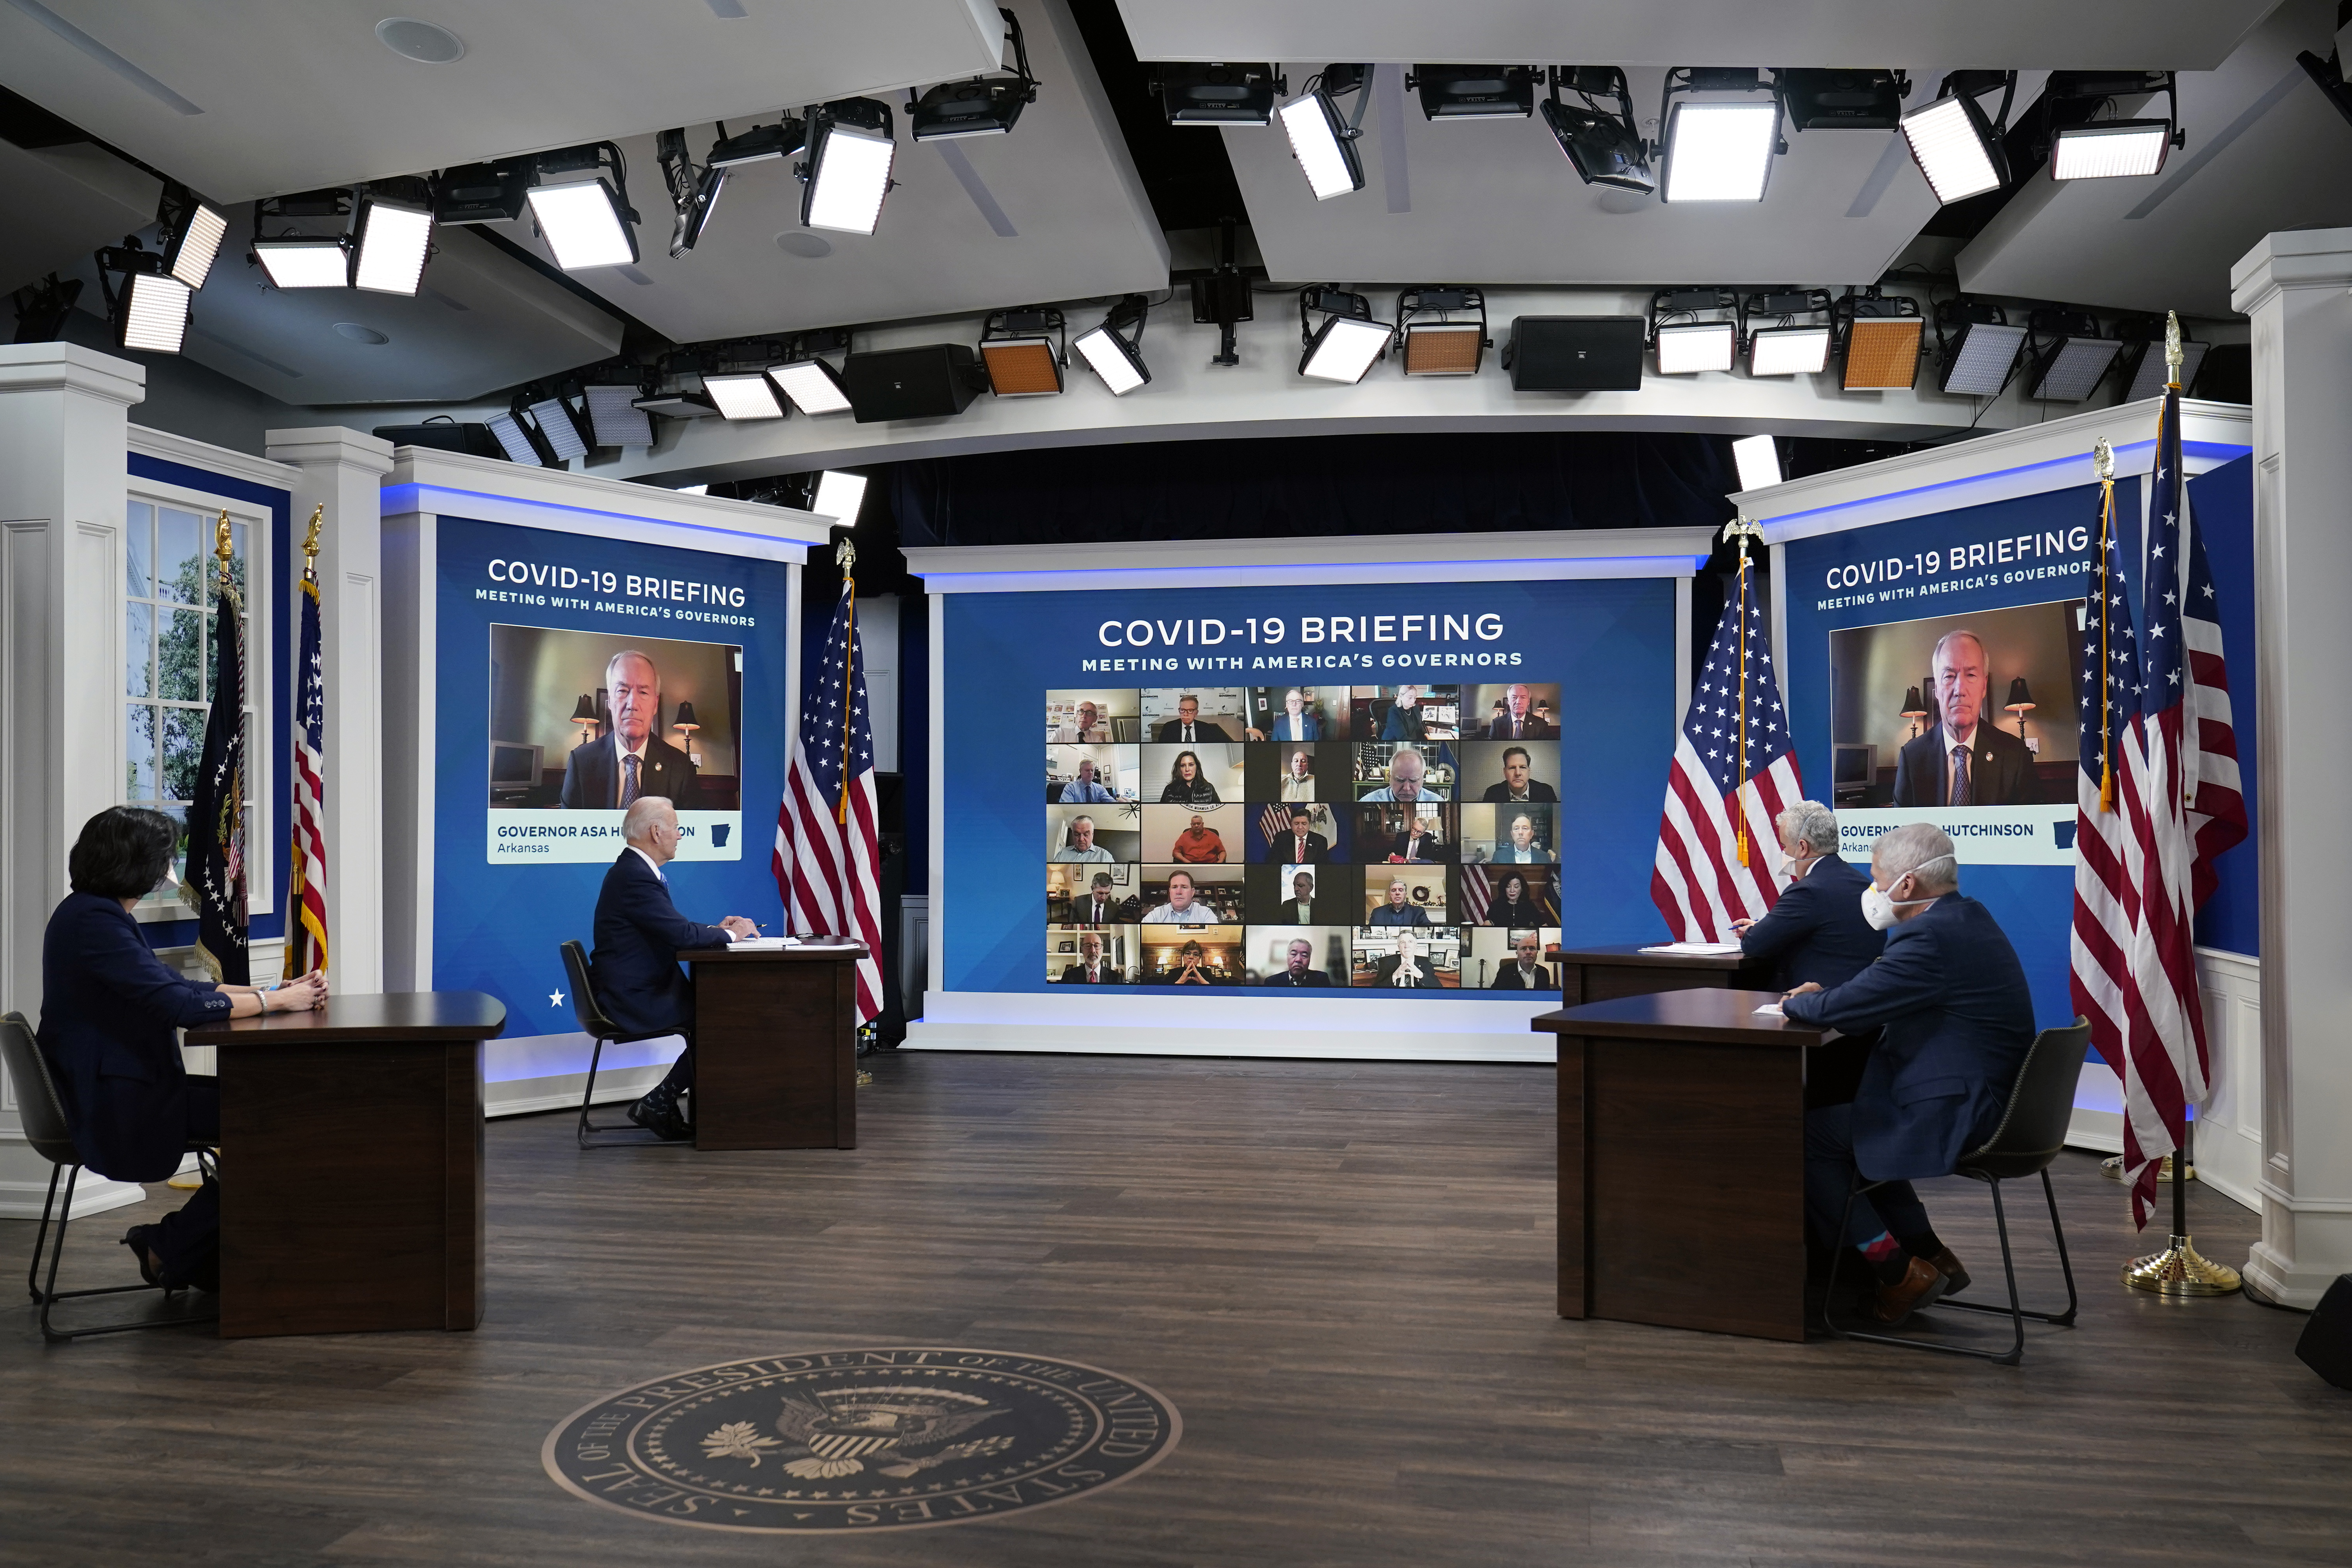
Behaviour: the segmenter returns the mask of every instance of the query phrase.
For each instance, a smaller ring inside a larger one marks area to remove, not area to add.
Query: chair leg
[[[581,1107],[576,1140],[580,1149],[630,1147],[644,1144],[658,1144],[667,1142],[630,1122],[598,1122],[592,1120],[589,1113],[603,1048],[607,1040],[597,1038]],[[591,1142],[592,1134],[629,1133],[630,1137]]]
[[[2051,1180],[2046,1166],[2041,1175],[2053,1226],[2053,1236],[2068,1292],[2068,1305],[2063,1313],[2045,1319],[2053,1323],[2072,1327],[2074,1323],[2079,1301]]]
[[[52,1326],[52,1312],[56,1302],[90,1297],[160,1290],[164,1287],[137,1284],[60,1291],[56,1288],[79,1166],[68,1169],[64,1197],[47,1261],[47,1284],[35,1296],[40,1306],[39,1324],[45,1341],[59,1343],[85,1337],[144,1329],[216,1321],[217,1311],[205,1311],[61,1331]],[[34,1267],[37,1269],[41,1260],[37,1249]],[[55,1169],[50,1190],[55,1191]]]
[[[47,1243],[50,1217],[55,1203],[59,1177],[63,1168],[53,1165],[40,1221],[37,1230],[36,1244],[28,1268],[27,1281],[29,1299],[36,1303],[43,1302],[44,1297],[39,1279],[39,1267]]]
[[[595,1041],[582,1102],[576,1136],[579,1145],[583,1148],[588,1147],[590,1133],[599,1130],[591,1121],[589,1115],[604,1041],[599,1037]]]
[[[2074,1325],[2079,1300],[2050,1179],[2046,1168],[2041,1174],[2052,1219],[2056,1247],[2068,1290],[2068,1305],[2063,1312],[2053,1312],[2018,1307],[2006,1308],[1996,1302],[1982,1302],[1948,1296],[1935,1305],[1966,1310],[1996,1313],[2009,1312],[2055,1325],[2070,1327]],[[1991,1183],[1997,1215],[2000,1212],[1999,1183]],[[2000,1230],[2006,1257],[2008,1243],[2005,1223]]]

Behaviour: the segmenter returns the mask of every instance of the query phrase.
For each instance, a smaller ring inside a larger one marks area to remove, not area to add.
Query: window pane
[[[164,610],[159,633],[157,696],[168,700],[202,701],[199,672],[204,652],[201,630],[204,616],[192,610]]]
[[[132,596],[152,596],[153,526],[152,505],[131,500],[126,506],[126,592]]]
[[[184,879],[187,840],[185,822],[186,809],[181,806],[165,806],[161,808],[166,816],[173,817],[180,826],[179,840],[173,853],[172,871],[175,879]]]
[[[155,798],[156,773],[156,709],[143,704],[126,705],[126,770],[123,795],[124,802],[146,802]]]
[[[157,596],[184,603],[199,603],[205,595],[205,531],[203,519],[194,512],[166,507],[159,509],[158,531]]]
[[[125,605],[125,695],[143,698],[152,695],[153,626],[153,608],[146,604],[132,602]]]
[[[201,709],[163,709],[163,787],[164,798],[184,802],[192,799],[199,774],[206,715]]]

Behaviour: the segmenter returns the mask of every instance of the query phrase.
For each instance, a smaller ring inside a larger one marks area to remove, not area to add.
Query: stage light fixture
[[[1277,97],[1287,92],[1286,79],[1277,75],[1271,62],[1238,63],[1161,63],[1153,68],[1152,88],[1161,98],[1164,115],[1171,126],[1267,125],[1272,119]]]
[[[2116,335],[2125,342],[2119,357],[2119,382],[2123,387],[2118,403],[2131,403],[2158,396],[2167,387],[2168,373],[2163,348],[2165,323],[2161,317],[2118,321]],[[2182,340],[2183,361],[2179,380],[2184,390],[2192,387],[2210,344],[2202,341]]]
[[[1236,222],[1229,217],[1220,222],[1220,260],[1212,273],[1190,279],[1193,323],[1216,325],[1219,329],[1219,350],[1210,360],[1213,365],[1230,366],[1239,364],[1236,339],[1237,322],[1254,320],[1254,289],[1251,280],[1236,263]]]
[[[189,319],[192,291],[184,281],[167,273],[142,272],[128,277],[118,327],[118,341],[124,349],[174,354],[182,353]]]
[[[490,432],[509,461],[534,466],[546,466],[533,436],[512,411],[491,414],[486,422]]]
[[[633,226],[636,216],[601,177],[590,180],[533,186],[528,195],[532,215],[559,268],[568,271],[630,265],[639,259]]]
[[[2030,315],[2032,367],[2025,396],[2040,401],[2079,402],[2088,399],[2111,369],[2124,345],[2118,340],[2100,337],[2095,319],[2085,311],[2056,307],[2036,310]]]
[[[254,241],[251,252],[263,268],[272,286],[281,289],[348,287],[350,280],[349,258],[343,239],[332,237],[309,237]]]
[[[1282,102],[1278,113],[1296,159],[1319,202],[1362,189],[1365,177],[1356,143],[1369,100],[1370,67],[1331,64],[1307,81],[1305,93]],[[1341,117],[1335,100],[1351,94],[1355,100],[1350,118]]]
[[[2009,324],[2000,306],[1963,297],[1939,302],[1936,314],[1941,367],[1937,388],[1946,394],[1996,397],[2006,388],[2027,335],[2027,328]]]
[[[583,416],[562,392],[533,390],[525,394],[527,412],[556,458],[564,462],[585,456],[590,444],[588,429],[583,428]]]
[[[702,377],[704,390],[712,400],[719,414],[730,422],[782,418],[788,413],[764,368],[743,371],[705,373]]]
[[[2161,170],[2170,148],[2185,145],[2185,132],[2178,129],[2177,89],[2172,72],[2160,70],[2120,72],[2063,70],[2052,72],[2039,104],[2052,178],[2059,180],[2153,175]],[[2121,99],[2149,98],[2160,92],[2168,100],[2165,117],[2095,119]]]
[[[1656,289],[1652,296],[1647,317],[1650,338],[1660,374],[1685,374],[1706,371],[1730,371],[1738,352],[1738,330],[1735,319],[1704,320],[1737,312],[1737,296],[1719,289]]]
[[[1774,156],[1787,149],[1780,135],[1781,110],[1778,96],[1761,101],[1706,100],[1672,101],[1678,91],[1755,92],[1762,89],[1760,72],[1752,68],[1677,68],[1667,74],[1661,112],[1665,124],[1662,198],[1667,202],[1762,201]]]
[[[835,526],[853,528],[856,525],[868,483],[867,476],[839,470],[824,470],[816,481],[809,510],[835,519]]]
[[[931,87],[907,104],[911,138],[918,142],[1011,132],[1024,106],[1035,100],[1038,84],[1031,72],[1019,20],[1010,9],[999,9],[1015,60],[1013,76],[984,76]]]
[[[874,234],[889,188],[896,147],[890,107],[871,98],[835,100],[811,110],[808,114],[806,160],[795,169],[804,183],[800,217],[803,226],[865,235]]]
[[[635,399],[633,406],[647,415],[679,419],[696,419],[712,416],[718,412],[715,403],[707,394],[675,388],[652,393]]]
[[[391,193],[372,189],[360,196],[354,216],[354,250],[351,276],[352,286],[362,290],[415,297],[421,286],[421,273],[431,251],[433,218],[428,202],[420,195],[415,199],[402,199]]]
[[[448,226],[519,221],[527,204],[532,175],[532,163],[528,158],[457,166],[443,172],[433,182],[433,209],[436,221]]]
[[[593,445],[600,447],[651,447],[656,440],[651,417],[641,402],[645,390],[643,382],[634,381],[593,383],[583,387],[583,395]]]
[[[1738,298],[1737,316],[1751,376],[1780,376],[1819,373],[1825,368],[1832,340],[1829,319],[1832,302],[1828,290],[1780,288],[1755,292]],[[1800,322],[1801,316],[1821,318],[1811,322]]]
[[[1735,438],[1731,444],[1741,489],[1747,491],[1763,489],[1784,482],[1776,439],[1767,434]]]
[[[724,170],[756,163],[796,156],[805,148],[804,121],[786,114],[772,125],[755,125],[740,133],[729,134],[722,121],[718,127],[719,135],[712,143],[705,162],[709,168]]]
[[[1394,331],[1390,325],[1372,320],[1369,300],[1331,284],[1302,289],[1299,299],[1302,340],[1305,345],[1298,369],[1302,376],[1347,384],[1359,383],[1377,360],[1384,356]],[[1309,317],[1320,312],[1325,318],[1319,326],[1310,326]]]
[[[221,210],[195,196],[186,186],[173,183],[165,185],[157,214],[164,270],[192,289],[203,289],[227,231],[227,219]]]
[[[54,271],[37,283],[14,290],[11,297],[16,321],[12,342],[18,344],[56,342],[61,336],[69,314],[85,286],[81,279],[62,279]]]
[[[1464,376],[1475,374],[1481,366],[1484,347],[1490,346],[1482,289],[1460,285],[1420,285],[1401,291],[1397,304],[1398,330],[1402,341],[1402,372],[1407,376]]]
[[[1139,342],[1148,314],[1149,301],[1147,295],[1129,294],[1115,304],[1100,323],[1079,335],[1072,345],[1114,395],[1122,396],[1150,382],[1150,374],[1139,353]]]
[[[1057,395],[1065,389],[1062,372],[1067,362],[1066,321],[1062,311],[1039,306],[1022,310],[992,311],[985,318],[979,350],[993,394],[1000,397]]]
[[[1899,69],[1843,68],[1780,69],[1775,72],[1775,86],[1785,107],[1788,123],[1795,132],[1821,129],[1895,130],[1902,117],[1901,100],[1908,95],[1911,85],[1906,72]]]
[[[1548,75],[1549,98],[1538,107],[1548,128],[1583,183],[1652,194],[1656,189],[1647,145],[1635,126],[1624,72],[1616,67],[1554,67]],[[1598,99],[1613,96],[1618,107],[1613,115],[1601,107]],[[1565,102],[1560,95],[1563,89],[1580,95],[1581,103]]]
[[[1417,93],[1426,121],[1527,117],[1533,113],[1535,83],[1546,74],[1542,67],[1488,65],[1415,65],[1410,68],[1404,86]]]
[[[1835,302],[1832,319],[1838,329],[1843,354],[1842,386],[1846,391],[1907,389],[1915,383],[1925,322],[1916,301],[1906,297],[1884,295],[1875,284],[1864,290],[1850,291]]]
[[[1900,125],[1910,153],[1941,205],[2000,188],[2009,179],[2009,165],[2002,142],[2007,115],[2015,89],[2017,72],[1957,71],[1946,79],[1937,100],[1903,116]],[[1998,84],[2004,89],[2000,116],[1989,122],[1976,98]]]
[[[838,371],[820,355],[829,353],[847,353],[851,336],[844,328],[803,333],[793,340],[785,362],[770,366],[767,373],[798,410],[808,416],[826,416],[850,411],[854,405]]]
[[[712,161],[699,166],[694,163],[688,150],[683,129],[669,129],[656,133],[656,155],[675,218],[667,253],[673,260],[693,249],[705,231],[731,167],[716,161],[727,141],[722,124],[720,141],[712,147]],[[781,151],[767,156],[782,157]]]

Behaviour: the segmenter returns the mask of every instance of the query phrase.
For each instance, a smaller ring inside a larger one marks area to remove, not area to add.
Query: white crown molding
[[[98,396],[129,406],[145,400],[145,371],[142,365],[68,343],[0,344],[0,393],[64,390]]]
[[[290,491],[299,478],[299,471],[289,465],[133,424],[129,426],[127,439],[130,453],[152,459],[171,462],[272,489]]]
[[[831,521],[804,510],[688,493],[642,483],[516,464],[501,459],[404,446],[394,448],[384,489],[402,492],[385,497],[386,516],[422,512],[501,521],[484,508],[502,502],[530,509],[554,509],[581,515],[581,532],[604,531],[588,521],[599,518],[802,546],[824,543],[830,535]],[[692,539],[667,539],[686,548],[725,548],[716,539],[698,546]],[[533,521],[538,527],[554,526],[542,515]]]

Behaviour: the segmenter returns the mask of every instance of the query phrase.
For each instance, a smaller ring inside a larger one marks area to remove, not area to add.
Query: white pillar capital
[[[2242,314],[2252,315],[2283,289],[2352,288],[2352,228],[2284,231],[2268,235],[2231,268],[2231,308]]]
[[[127,408],[144,400],[145,367],[68,342],[0,345],[0,394],[39,392],[69,392],[110,401]]]
[[[389,473],[393,466],[393,447],[389,442],[349,428],[331,426],[268,430],[265,455],[273,460],[301,468],[325,466],[344,467],[373,477]]]

